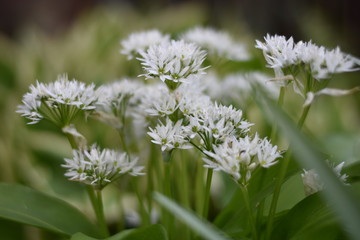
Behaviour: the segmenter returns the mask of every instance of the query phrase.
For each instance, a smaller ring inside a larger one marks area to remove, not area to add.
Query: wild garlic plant
[[[296,42],[291,38],[287,39],[283,36],[265,36],[265,42],[257,41],[255,47],[262,50],[268,67],[275,69],[275,78],[260,72],[230,72],[224,75],[212,70],[212,65],[221,62],[235,62],[248,61],[252,57],[245,46],[223,31],[198,26],[182,33],[174,39],[156,29],[132,33],[120,42],[121,48],[120,53],[126,56],[128,60],[143,67],[136,77],[129,77],[99,86],[68,79],[67,75],[62,75],[54,82],[48,84],[36,82],[24,96],[17,112],[35,124],[44,119],[53,123],[63,131],[71,143],[73,156],[64,158],[65,177],[85,184],[104,238],[109,235],[104,213],[101,193],[103,188],[116,181],[123,175],[141,176],[147,173],[145,188],[139,183],[136,190],[141,216],[141,224],[148,225],[157,221],[164,225],[170,238],[175,240],[178,235],[188,239],[197,237],[177,225],[174,216],[162,210],[158,219],[152,220],[151,216],[154,206],[151,192],[160,191],[169,198],[181,202],[185,208],[194,209],[204,219],[208,219],[213,172],[222,172],[234,181],[242,196],[242,208],[246,209],[244,231],[240,235],[253,239],[271,239],[277,204],[292,152],[277,146],[277,138],[252,131],[254,124],[245,118],[247,105],[253,99],[257,88],[281,103],[285,97],[285,86],[293,84],[296,92],[304,98],[304,108],[298,124],[300,128],[304,125],[310,107],[316,97],[323,94],[338,96],[348,94],[359,89],[346,90],[332,89],[326,87],[333,74],[358,70],[359,60],[341,52],[339,48],[332,50],[317,46],[311,42]],[[80,115],[105,123],[118,132],[120,139],[119,149],[100,148],[97,144],[88,145],[87,140],[76,128],[74,119]],[[264,209],[266,194],[255,204],[253,191],[252,180],[264,183],[269,170],[277,163],[281,164],[274,178],[271,206],[267,214]],[[306,196],[321,190],[325,187],[314,170],[305,171],[302,175]],[[194,186],[201,186],[199,196],[191,197],[189,159],[193,160],[197,166]],[[337,176],[345,181],[347,175],[340,173],[344,162],[334,168]],[[180,159],[184,156],[193,156],[188,159]],[[197,208],[193,206],[192,201],[196,201]],[[148,144],[141,144],[145,138]],[[204,180],[204,170],[208,173]],[[237,106],[230,104],[235,100]],[[130,147],[133,142],[137,147]],[[244,111],[236,106],[244,107]]]

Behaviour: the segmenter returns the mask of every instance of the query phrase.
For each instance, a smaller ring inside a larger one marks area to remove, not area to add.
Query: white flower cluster
[[[141,103],[142,96],[142,92],[144,85],[138,81],[134,80],[127,79],[123,79],[109,84],[103,85],[96,89],[95,94],[97,98],[96,107],[95,111],[93,112],[91,116],[112,126],[117,129],[118,129],[124,126],[125,118],[135,114],[136,109],[137,105]]]
[[[301,174],[302,179],[306,196],[308,196],[324,189],[324,184],[321,180],[318,174],[314,169],[308,170],[303,169],[304,173]],[[341,163],[335,166],[331,166],[333,171],[340,180],[342,183],[346,184],[347,179],[349,175],[343,174],[341,174],[341,172],[345,163],[346,162],[341,162]]]
[[[256,136],[252,141],[247,135],[252,124],[244,120],[242,111],[231,106],[226,106],[212,102],[209,96],[205,95],[206,85],[200,75],[204,73],[206,68],[201,67],[207,54],[197,46],[203,47],[219,56],[238,61],[248,59],[247,53],[242,44],[236,44],[226,33],[209,29],[196,28],[182,35],[182,40],[152,44],[146,49],[138,51],[140,57],[136,58],[141,62],[145,73],[139,76],[150,78],[158,78],[166,84],[151,84],[144,87],[149,94],[144,94],[141,103],[137,107],[150,116],[158,118],[157,125],[150,127],[148,134],[151,138],[153,143],[160,145],[162,151],[170,152],[174,149],[187,149],[194,146],[206,155],[204,160],[207,167],[225,171],[233,176],[236,181],[246,184],[250,177],[251,173],[257,166],[268,167],[276,163],[281,156],[276,146],[272,146],[267,139],[260,139]],[[248,157],[248,165],[243,165],[238,158],[228,156],[224,159],[226,151],[225,146],[230,147],[231,142],[234,142],[234,149],[238,156],[240,151],[246,153]],[[237,83],[233,80],[238,89],[245,88],[244,92],[251,90],[250,83],[246,83],[243,76]],[[254,75],[254,79],[265,86],[264,78]],[[239,144],[247,148],[235,149]],[[222,84],[211,87],[224,88]],[[236,87],[230,85],[227,89]],[[250,145],[254,148],[250,151]]]
[[[318,80],[330,78],[332,74],[353,71],[360,70],[355,66],[359,66],[359,60],[351,56],[340,51],[340,47],[330,50],[328,50],[321,46],[319,47],[311,42],[302,42],[302,41],[295,43],[291,36],[288,40],[283,36],[276,35],[272,36],[268,35],[264,38],[266,42],[263,42],[256,40],[256,47],[262,50],[269,67],[274,69],[276,73],[281,75],[283,70],[288,67],[295,66],[302,64],[309,65],[311,73],[314,78]]]
[[[212,28],[196,27],[187,31],[181,35],[181,39],[183,39],[188,42],[193,42],[204,48],[211,54],[226,58],[230,60],[238,61],[242,61],[249,60],[250,56],[243,44],[235,42],[232,38],[227,32],[221,31]]]
[[[240,105],[242,109],[246,109],[249,102],[253,100],[253,94],[252,87],[260,87],[269,94],[270,97],[277,98],[279,94],[279,85],[269,80],[272,78],[259,72],[241,73],[235,73],[229,74],[223,77],[219,77],[216,73],[210,72],[204,77],[202,82],[205,88],[205,92],[213,99],[219,101],[223,103],[230,103],[234,102]]]
[[[92,110],[95,108],[94,104],[97,99],[94,93],[94,84],[87,85],[74,79],[69,81],[67,75],[62,75],[54,82],[47,84],[37,82],[36,85],[30,85],[30,91],[23,96],[23,105],[18,106],[19,110],[17,112],[23,114],[21,115],[31,120],[30,124],[38,123],[41,119],[45,118],[62,127],[70,124],[73,119],[80,110]]]
[[[146,50],[149,46],[157,44],[159,44],[170,41],[170,37],[171,36],[162,34],[160,31],[153,29],[155,30],[151,30],[135,32],[129,35],[127,39],[122,40],[121,43],[122,48],[120,52],[122,54],[127,55],[129,60],[134,58],[134,56],[137,56],[138,52]]]
[[[243,185],[247,184],[251,177],[251,174],[256,167],[259,166],[267,168],[277,163],[277,159],[281,157],[281,155],[277,149],[277,146],[273,146],[267,139],[260,139],[257,134],[252,140],[249,136],[242,138],[231,137],[226,139],[224,143],[213,147],[213,151],[207,151],[203,152],[208,156],[204,158],[206,164],[205,167],[212,168],[216,171],[223,171],[232,176],[235,180],[240,181]]]
[[[140,51],[141,58],[138,58],[141,62],[146,73],[140,76],[144,76],[148,79],[153,78],[160,78],[163,82],[170,81],[175,83],[188,82],[194,78],[196,79],[199,74],[203,74],[205,68],[202,68],[201,65],[205,59],[206,53],[193,43],[186,43],[183,41],[177,41],[173,40],[169,43],[163,43],[159,45],[152,45],[145,51]],[[173,89],[174,89],[179,85],[177,84]]]
[[[79,150],[73,150],[73,158],[65,158],[65,164],[62,165],[66,170],[65,176],[74,181],[78,181],[95,186],[101,189],[111,182],[115,180],[120,176],[127,173],[134,176],[143,175],[142,171],[144,167],[140,166],[137,166],[138,158],[131,158],[125,153],[119,152],[114,150],[106,149],[101,150],[100,148],[93,144],[89,149]]]

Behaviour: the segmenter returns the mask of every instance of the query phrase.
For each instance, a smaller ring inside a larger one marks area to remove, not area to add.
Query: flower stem
[[[207,174],[206,185],[205,189],[205,193],[203,209],[202,215],[204,219],[207,219],[208,215],[209,208],[210,196],[211,185],[213,173],[213,169],[211,168],[209,168]]]
[[[286,175],[287,170],[290,160],[291,155],[291,151],[288,150],[285,155],[283,160],[281,162],[281,166],[279,176],[276,183],[270,208],[269,213],[265,239],[270,239],[271,236],[273,223],[276,212],[277,205],[281,190],[282,184]],[[303,126],[308,115],[311,105],[305,107],[298,122],[298,127],[300,130]]]
[[[87,185],[86,188],[92,204],[92,206],[96,215],[97,221],[103,236],[106,237],[107,237],[109,236],[109,232],[106,223],[103,208],[102,194],[101,190],[94,191],[96,190],[92,187],[94,186]]]
[[[282,107],[284,101],[285,95],[285,86],[281,86],[283,87],[280,87],[280,91],[277,104],[279,106],[277,107]],[[278,125],[274,124],[272,126],[270,138],[273,142],[275,142],[277,137],[277,126]]]
[[[246,209],[247,209],[249,216],[249,222],[251,226],[252,238],[250,239],[257,240],[257,232],[256,228],[255,223],[253,212],[251,208],[248,191],[246,186],[244,186],[241,184],[240,183],[240,188],[242,192],[242,194]]]

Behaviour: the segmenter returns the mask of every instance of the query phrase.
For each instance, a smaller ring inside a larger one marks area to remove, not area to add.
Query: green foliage
[[[135,229],[125,230],[103,240],[141,240],[145,239],[150,240],[168,240],[167,234],[166,231],[162,225],[156,224],[157,225],[153,225],[146,227]],[[71,240],[98,240],[95,238],[89,237],[82,233],[75,233],[71,238]]]
[[[195,232],[206,239],[213,240],[221,240],[228,239],[225,234],[221,232],[209,223],[204,221],[199,218],[193,213],[183,208],[176,203],[159,193],[154,193],[154,199],[163,207],[173,214],[177,218],[179,219],[191,228]]]
[[[65,235],[70,236],[76,232],[81,231],[95,237],[99,235],[97,227],[91,222],[78,210],[69,204],[60,199],[56,198],[21,185],[4,183],[0,183],[0,217],[25,224],[34,226]]]

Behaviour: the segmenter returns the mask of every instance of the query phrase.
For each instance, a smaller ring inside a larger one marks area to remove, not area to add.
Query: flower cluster
[[[308,170],[302,170],[304,171],[301,175],[304,187],[306,197],[307,196],[308,196],[324,189],[324,184],[321,180],[318,174],[314,169]],[[341,182],[345,184],[348,177],[346,174],[341,174],[341,172],[345,163],[346,162],[341,162],[340,164],[332,166],[332,169]]]
[[[217,146],[213,146],[213,151],[205,151],[206,156],[204,160],[206,164],[205,167],[212,168],[217,171],[223,171],[231,175],[236,181],[240,181],[241,184],[246,185],[250,179],[252,173],[257,166],[267,168],[277,163],[277,159],[281,157],[281,155],[277,149],[277,146],[273,146],[268,139],[260,139],[256,134],[254,138],[247,136],[243,138],[238,138],[234,137],[227,138],[225,142]]]
[[[104,188],[109,183],[115,180],[120,176],[127,173],[134,176],[143,175],[142,171],[143,167],[141,166],[137,166],[138,158],[131,158],[126,153],[120,152],[114,150],[106,149],[101,150],[98,146],[92,145],[89,149],[77,150],[73,150],[73,158],[65,158],[65,164],[62,165],[66,170],[65,176],[74,181],[79,181],[87,184],[94,185],[100,189]]]
[[[223,103],[230,103],[234,102],[238,104],[242,109],[246,109],[248,104],[253,100],[252,89],[254,87],[260,87],[267,92],[269,96],[273,98],[277,98],[279,94],[279,85],[269,80],[272,78],[259,72],[241,73],[235,73],[229,74],[223,77],[219,77],[216,73],[210,72],[204,77],[202,82],[205,88],[205,92],[213,99],[219,101]]]
[[[240,61],[249,60],[250,56],[245,47],[242,43],[238,43],[234,41],[228,33],[211,28],[196,27],[187,31],[181,35],[181,39],[183,39],[188,42],[193,42],[204,48],[211,54],[229,59],[229,60]]]
[[[201,65],[205,59],[206,53],[193,43],[186,43],[183,41],[176,41],[174,40],[169,43],[163,43],[159,45],[151,45],[147,51],[141,51],[138,53],[142,56],[137,60],[140,60],[146,73],[140,76],[144,76],[148,79],[153,78],[159,78],[168,85],[171,89],[175,89],[181,82],[188,82],[195,78],[200,74],[204,73],[204,69]],[[175,82],[175,87],[173,87]]]
[[[262,50],[269,67],[275,69],[277,73],[279,73],[286,68],[296,65],[304,64],[309,66],[312,76],[318,80],[330,78],[332,74],[344,72],[355,71],[359,69],[355,67],[359,65],[359,60],[349,55],[342,52],[339,47],[331,50],[327,50],[322,46],[319,47],[311,42],[302,42],[302,41],[295,43],[292,37],[287,39],[283,36],[274,35],[274,36],[266,35],[264,43],[257,40],[256,43],[256,47]]]
[[[129,60],[135,58],[133,57],[138,55],[139,51],[143,51],[145,50],[150,46],[155,44],[159,44],[170,41],[170,37],[171,36],[162,34],[160,31],[156,30],[146,30],[148,31],[143,31],[135,32],[129,35],[127,39],[122,40],[121,43],[122,48],[120,52],[121,53],[125,55],[127,55]]]
[[[41,119],[45,118],[51,121],[61,127],[69,125],[76,116],[79,111],[82,110],[86,111],[95,109],[96,97],[94,93],[94,84],[87,85],[74,79],[69,81],[67,75],[62,75],[54,82],[47,84],[37,82],[36,85],[30,85],[30,91],[23,96],[23,105],[18,106],[19,110],[17,112],[23,114],[21,115],[31,120],[30,124],[38,123]]]
[[[97,98],[96,107],[95,111],[91,115],[91,116],[112,126],[117,129],[124,127],[125,119],[129,116],[135,114],[135,109],[141,100],[141,97],[143,86],[141,83],[135,80],[124,79],[109,84],[103,85],[96,89],[95,94]]]

